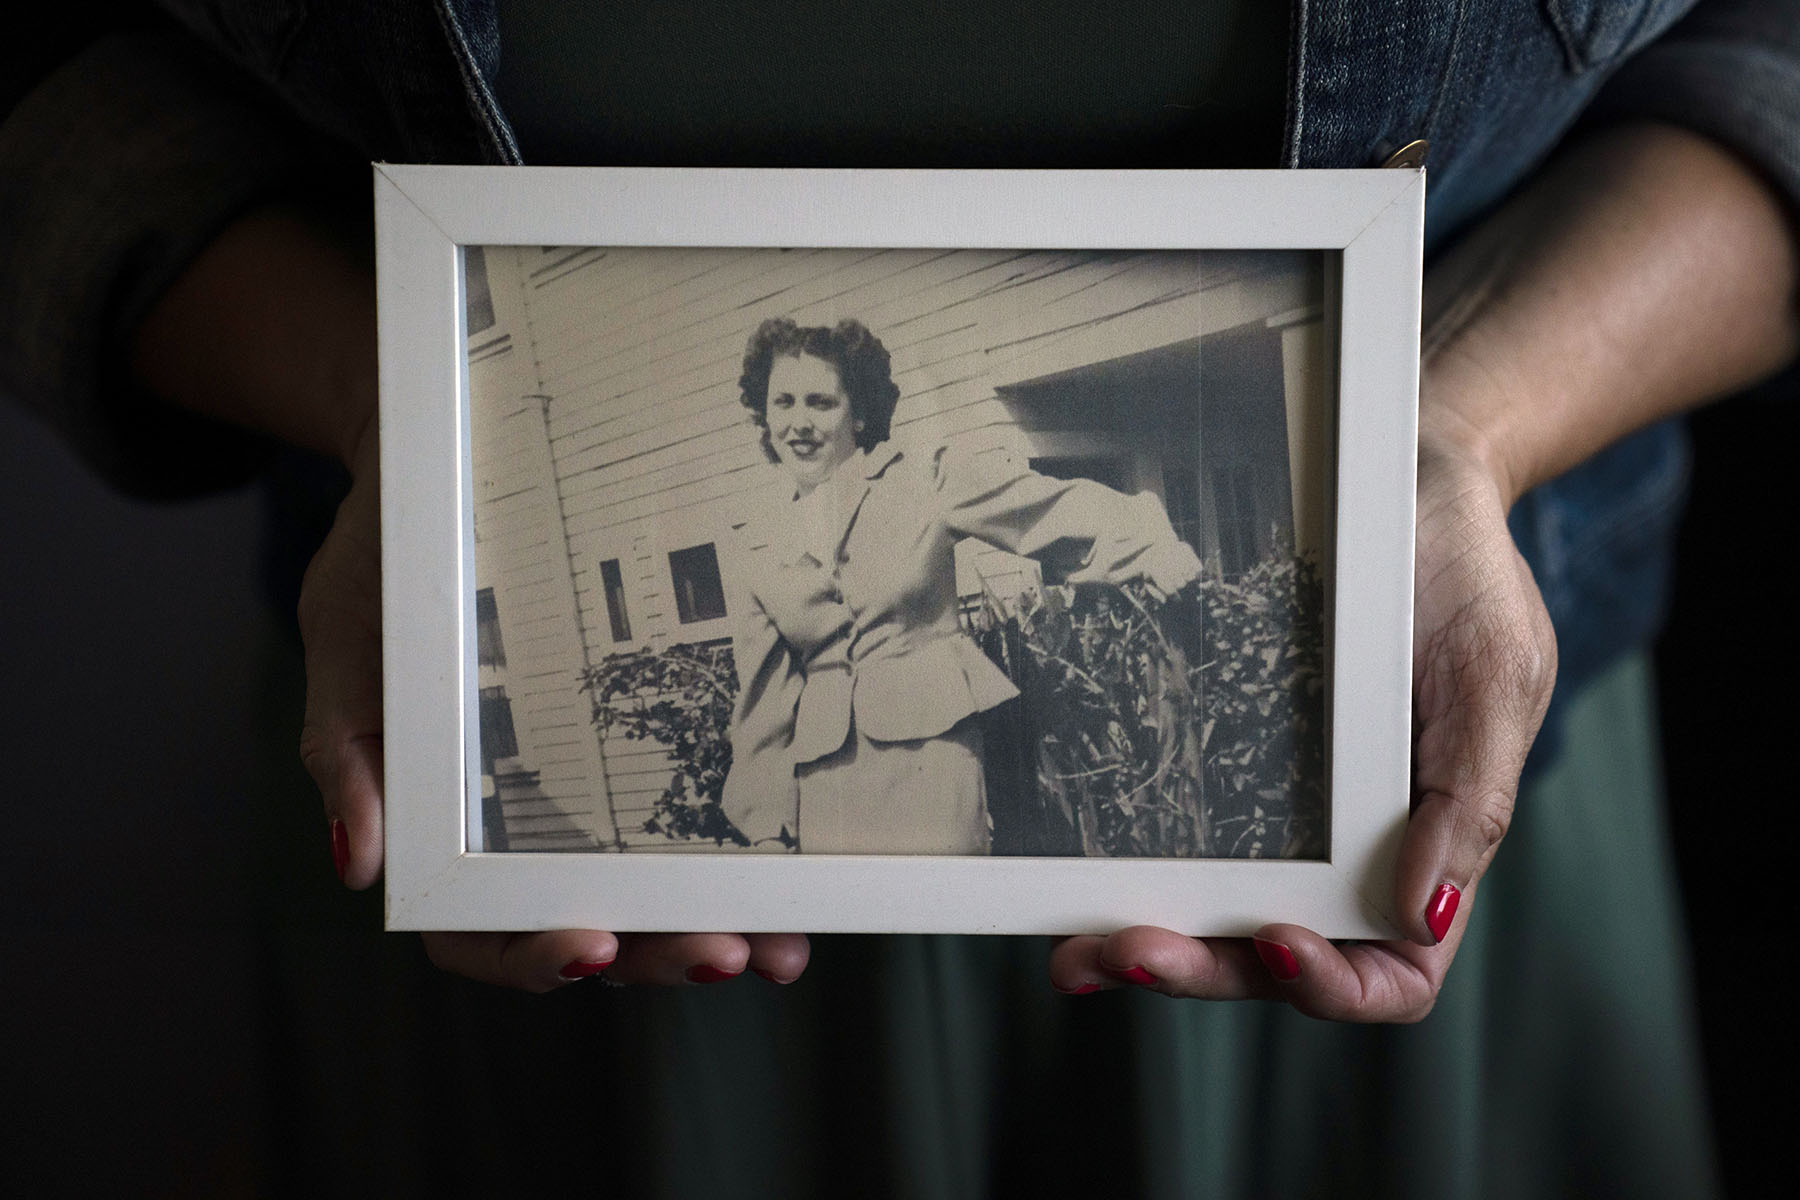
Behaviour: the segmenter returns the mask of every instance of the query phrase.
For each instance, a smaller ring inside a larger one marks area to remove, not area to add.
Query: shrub
[[[718,845],[750,843],[722,811],[719,800],[733,758],[728,731],[738,684],[731,649],[726,643],[675,644],[661,651],[647,649],[610,655],[597,665],[582,670],[580,689],[592,697],[592,723],[603,738],[616,730],[628,739],[653,741],[667,749],[674,763],[671,777],[642,830],[679,840],[708,839]]]
[[[972,623],[978,640],[1021,689],[1022,722],[1031,740],[1019,759],[1025,778],[1007,779],[1005,766],[990,766],[990,803],[996,814],[996,852],[1175,857],[1321,857],[1324,850],[1322,588],[1316,561],[1278,551],[1234,580],[1205,578],[1165,604],[1156,602],[1142,585],[1057,587],[1026,594],[1009,612],[990,599]]]

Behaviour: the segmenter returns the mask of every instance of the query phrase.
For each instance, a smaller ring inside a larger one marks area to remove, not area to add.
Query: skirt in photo
[[[972,717],[938,737],[888,743],[870,739],[857,728],[836,753],[798,767],[798,847],[803,853],[945,855],[984,855],[990,852],[991,834],[986,801],[982,732]]]

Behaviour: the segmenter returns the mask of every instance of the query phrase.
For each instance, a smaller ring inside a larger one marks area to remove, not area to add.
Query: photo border
[[[1294,922],[1333,938],[1393,937],[1392,873],[1409,803],[1412,573],[1424,172],[1416,169],[1317,171],[981,171],[452,167],[376,164],[385,738],[386,925],[390,929],[533,930],[558,929],[1097,934],[1145,923],[1196,935],[1242,936],[1271,921]],[[1340,252],[1338,345],[1327,595],[1329,857],[1325,861],[788,855],[468,852],[468,823],[480,771],[475,734],[473,507],[461,246],[500,245],[1082,249],[1310,249]]]

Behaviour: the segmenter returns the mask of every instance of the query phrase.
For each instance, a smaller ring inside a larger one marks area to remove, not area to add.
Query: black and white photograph
[[[490,852],[695,852],[963,856],[1324,859],[1328,848],[1326,620],[1337,333],[1335,253],[1327,250],[1063,250],[467,245],[460,250],[466,321],[480,784],[469,849]]]

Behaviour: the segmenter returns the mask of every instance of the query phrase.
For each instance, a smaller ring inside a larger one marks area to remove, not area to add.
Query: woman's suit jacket
[[[1018,695],[1010,681],[960,629],[953,547],[966,536],[1041,561],[1070,582],[1124,581],[1144,575],[1150,556],[1181,546],[1160,503],[1152,495],[1125,496],[1090,480],[1054,480],[1001,453],[972,455],[941,448],[917,456],[884,443],[847,461],[827,485],[827,528],[823,540],[808,538],[790,510],[747,524],[730,557],[729,605],[735,624],[734,651],[740,684],[732,731],[734,763],[724,791],[724,809],[753,841],[795,828],[794,767],[838,751],[856,728],[876,742],[938,737],[967,717]]]

